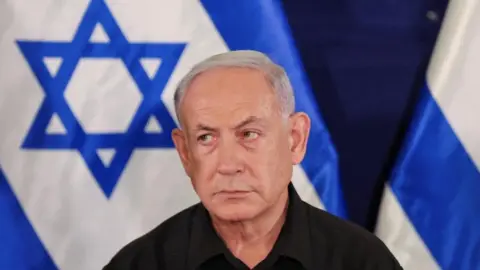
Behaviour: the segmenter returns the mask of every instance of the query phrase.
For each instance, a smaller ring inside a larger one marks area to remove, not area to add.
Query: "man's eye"
[[[243,135],[245,139],[249,140],[253,140],[257,138],[258,138],[259,134],[259,133],[252,131],[246,131],[242,133],[244,134]]]
[[[198,141],[202,142],[203,143],[209,143],[213,140],[213,136],[210,134],[204,134],[198,137]]]

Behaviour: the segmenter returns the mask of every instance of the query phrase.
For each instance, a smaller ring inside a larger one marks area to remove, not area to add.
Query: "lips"
[[[222,190],[217,193],[246,193],[251,191],[245,190]]]
[[[218,196],[229,198],[242,198],[248,196],[251,192],[251,191],[233,190],[224,190],[226,191],[221,191],[216,193],[215,195]]]

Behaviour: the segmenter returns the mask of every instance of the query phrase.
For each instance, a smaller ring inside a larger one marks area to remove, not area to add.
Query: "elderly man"
[[[175,94],[175,107],[181,128],[173,131],[172,137],[184,168],[201,202],[173,216],[148,233],[123,248],[104,269],[110,270],[202,269],[401,269],[398,263],[381,241],[361,228],[333,216],[302,201],[291,183],[293,165],[300,163],[305,155],[310,126],[309,117],[303,112],[294,112],[294,97],[292,88],[283,69],[272,62],[263,54],[252,51],[235,51],[214,56],[196,65],[179,84]]]

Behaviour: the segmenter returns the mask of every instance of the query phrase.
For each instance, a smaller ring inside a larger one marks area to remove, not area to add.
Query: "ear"
[[[299,164],[303,159],[305,155],[307,149],[307,145],[311,124],[310,117],[309,119],[308,115],[302,112],[294,114],[290,116],[290,125],[291,129],[290,134],[290,149],[292,156],[292,163],[295,165]]]
[[[190,176],[191,165],[190,159],[190,155],[189,153],[187,140],[185,132],[180,129],[176,128],[172,131],[172,139],[174,143],[176,149],[178,153],[182,163],[185,171],[188,176]]]

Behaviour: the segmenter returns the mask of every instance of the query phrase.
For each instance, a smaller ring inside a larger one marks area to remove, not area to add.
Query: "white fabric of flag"
[[[405,269],[450,269],[455,270],[480,269],[480,124],[479,120],[480,110],[480,3],[476,0],[452,0],[449,4],[439,37],[429,67],[425,86],[409,133],[406,139],[403,151],[385,192],[377,224],[377,234],[389,247]]]
[[[100,269],[122,246],[153,228],[169,217],[199,200],[184,172],[171,139],[171,130],[177,126],[173,105],[174,87],[193,65],[214,54],[237,49],[251,49],[261,51],[286,68],[295,89],[298,109],[310,114],[313,124],[306,158],[302,165],[295,167],[293,183],[304,200],[339,216],[345,216],[338,176],[336,155],[313,98],[279,5],[260,1],[227,1],[163,0],[82,0],[62,1],[40,0],[9,0],[0,2],[0,237],[0,269]]]

